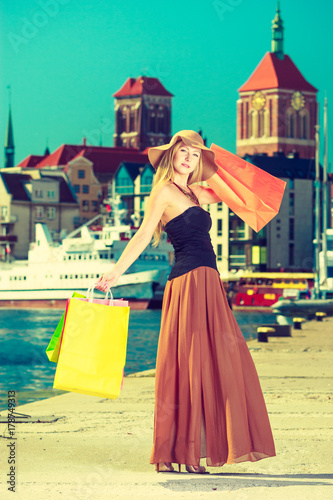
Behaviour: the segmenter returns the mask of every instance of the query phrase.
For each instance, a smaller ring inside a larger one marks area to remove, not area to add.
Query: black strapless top
[[[209,233],[212,223],[210,214],[199,206],[191,206],[182,213],[171,220],[165,225],[164,229],[174,248],[175,254],[175,263],[167,280],[171,280],[184,274],[200,266],[206,266],[217,270],[215,253],[211,241]]]

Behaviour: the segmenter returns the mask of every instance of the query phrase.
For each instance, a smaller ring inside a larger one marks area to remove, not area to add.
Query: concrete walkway
[[[202,499],[209,498],[224,499],[279,499],[326,500],[333,497],[333,432],[332,409],[333,365],[332,361],[333,339],[333,319],[329,318],[321,323],[312,321],[303,325],[302,331],[293,331],[292,338],[270,338],[268,344],[259,344],[253,340],[248,343],[258,371],[269,413],[278,456],[253,463],[248,462],[211,469],[209,477],[185,473],[156,473],[149,463],[153,430],[154,388],[153,371],[125,378],[121,396],[115,401],[72,393],[68,393],[45,400],[17,407],[17,411],[31,416],[16,423],[15,468],[16,493],[7,490],[6,482],[10,471],[7,420],[7,412],[0,413],[0,498],[31,499],[124,499],[183,498]]]

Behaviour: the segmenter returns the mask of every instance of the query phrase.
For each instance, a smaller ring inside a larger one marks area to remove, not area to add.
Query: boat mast
[[[322,187],[323,193],[323,227],[322,240],[323,262],[323,281],[322,285],[327,288],[327,231],[328,205],[327,207],[328,199],[328,194],[327,171],[327,97],[325,97],[324,102],[324,152],[323,175],[323,183]]]
[[[317,123],[315,126],[315,167],[316,171],[315,184],[315,236],[316,240],[315,257],[315,271],[316,275],[315,284],[314,291],[315,289],[315,298],[320,298],[319,271],[319,263],[320,241],[320,176],[319,153],[319,107],[317,104]]]

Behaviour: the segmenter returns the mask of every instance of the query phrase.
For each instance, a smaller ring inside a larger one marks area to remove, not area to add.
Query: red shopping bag
[[[252,228],[257,232],[261,230],[279,211],[285,188],[286,182],[268,173],[243,159],[216,145],[212,144],[210,148],[215,154],[215,162],[218,166],[217,172],[207,180],[208,184],[226,205]]]

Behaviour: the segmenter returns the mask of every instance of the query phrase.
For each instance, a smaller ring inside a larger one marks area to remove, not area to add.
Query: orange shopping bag
[[[80,298],[74,298],[68,299],[56,373],[53,387],[64,390],[114,399],[118,397],[121,389],[126,356],[129,313],[128,301],[121,300],[95,299],[91,297],[86,299]]]
[[[226,205],[255,231],[259,232],[279,211],[285,188],[286,182],[268,173],[243,159],[216,145],[212,144],[210,148],[215,154],[215,162],[218,166],[217,172],[207,180],[207,183]]]

